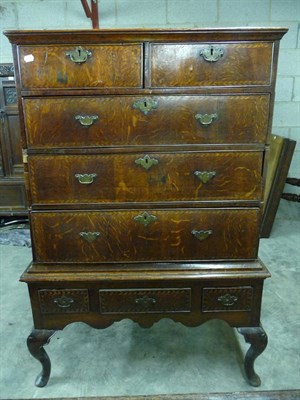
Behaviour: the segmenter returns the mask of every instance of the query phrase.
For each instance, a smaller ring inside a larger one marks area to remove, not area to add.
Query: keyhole
[[[213,48],[210,49],[211,54],[212,56],[214,51]]]
[[[81,49],[78,49],[78,54],[80,58],[81,55]]]
[[[146,109],[147,105],[147,102],[145,100],[144,102],[144,106]]]
[[[147,165],[149,161],[147,157],[145,160],[145,161]]]

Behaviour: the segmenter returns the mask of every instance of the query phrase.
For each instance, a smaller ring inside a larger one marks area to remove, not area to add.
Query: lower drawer
[[[38,291],[39,300],[40,308],[42,314],[63,313],[84,313],[90,311],[89,302],[89,291],[86,289],[59,289],[61,290],[53,289],[43,289]]]
[[[139,290],[135,289],[127,290],[99,290],[100,307],[100,311],[102,314],[127,313],[141,313],[182,312],[191,312],[191,289],[187,288],[179,289],[170,288],[166,289],[145,289]]]
[[[99,307],[96,311],[102,314],[146,313],[179,312],[191,312],[191,288],[165,288],[158,289],[154,288],[148,289],[143,289],[103,289],[99,290]],[[75,314],[91,312],[89,298],[92,292],[87,289],[42,289],[38,291],[38,300],[41,314],[62,314],[71,313]]]
[[[215,287],[203,288],[202,295],[202,311],[205,312],[244,311],[249,311],[252,309],[253,295],[253,288],[250,286],[243,287]]]
[[[37,212],[31,212],[32,233],[34,248],[34,262],[71,262],[78,263],[83,262],[104,263],[149,262],[158,261],[167,262],[182,261],[255,259],[257,255],[260,213],[258,208],[239,208],[234,209],[168,209],[119,211]]]
[[[202,284],[191,285],[190,287],[140,287],[104,288],[99,289],[97,286],[82,288],[38,289],[37,294],[39,312],[43,315],[48,315],[71,314],[75,315],[95,313],[99,315],[127,314],[178,313],[199,313],[224,315],[234,312],[251,312],[255,307],[255,286],[248,285],[236,286],[212,286],[208,283],[203,282]]]

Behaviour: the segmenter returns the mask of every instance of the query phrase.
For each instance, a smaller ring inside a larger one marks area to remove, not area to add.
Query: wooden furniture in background
[[[19,119],[17,101],[17,95],[15,85],[13,64],[0,64],[0,215],[6,216],[27,215],[27,210],[23,172],[22,150],[19,123]]]
[[[280,200],[283,196],[283,190],[287,180],[287,176],[296,144],[296,141],[276,135],[271,135],[270,147],[266,157],[267,163],[267,169],[264,199],[264,208],[261,229],[261,238],[267,238],[270,236],[275,217],[277,212]]]
[[[249,384],[259,386],[260,380],[254,369],[254,362],[267,346],[267,336],[260,323],[263,283],[270,273],[257,257],[263,196],[264,154],[270,133],[279,42],[286,28],[233,28],[227,29],[80,31],[10,31],[5,33],[13,45],[20,109],[21,130],[24,143],[24,160],[33,244],[33,262],[20,278],[28,284],[35,328],[28,338],[28,347],[32,355],[41,362],[43,368],[35,383],[39,386],[47,385],[50,373],[50,361],[43,347],[55,332],[76,321],[82,321],[96,328],[104,328],[124,318],[129,318],[146,328],[166,317],[191,327],[218,317],[237,329],[251,345],[245,357],[245,371]]]

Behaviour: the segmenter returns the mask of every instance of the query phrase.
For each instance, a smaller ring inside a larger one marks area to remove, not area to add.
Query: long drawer
[[[236,43],[168,43],[157,43],[151,44],[150,82],[150,86],[155,87],[179,87],[202,86],[239,86],[270,85],[272,73],[272,66],[273,44],[266,42],[242,42]]]
[[[222,200],[259,200],[261,196],[261,186],[262,152],[236,151],[229,152],[142,153],[99,155],[36,155],[28,157],[32,200],[33,204],[68,204],[91,203],[124,202],[148,202]]]
[[[202,143],[213,144],[264,143],[268,129],[269,109],[269,95],[265,94],[257,95],[250,95],[164,96],[117,96],[81,97],[27,98],[23,99],[27,140],[29,148],[81,147],[102,146],[123,146],[185,144],[195,144]]]
[[[253,259],[257,256],[260,210],[255,208],[242,208],[238,209],[170,209],[138,210],[58,212],[31,212],[32,235],[35,252],[35,261],[44,262],[137,262],[197,260],[244,259]]]
[[[119,44],[104,44],[100,45],[88,44],[76,45],[20,46],[19,51],[19,57],[21,85],[23,89],[44,88],[79,88],[142,87],[142,44]]]

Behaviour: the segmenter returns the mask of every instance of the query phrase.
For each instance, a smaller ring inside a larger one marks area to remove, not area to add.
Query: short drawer
[[[166,96],[121,96],[32,98],[23,99],[27,140],[29,148],[62,148],[71,147],[76,148],[102,146],[100,147],[125,146],[183,144],[212,144],[265,143],[266,135],[268,130],[269,110],[269,94],[252,95],[248,95]]]
[[[167,289],[136,289],[124,290],[120,289],[114,290],[99,290],[100,310],[100,314],[110,314],[141,313],[155,313],[168,312],[170,313],[191,312],[191,288],[169,288]]]
[[[141,44],[133,44],[112,44],[94,45],[84,44],[76,46],[65,45],[37,46],[20,46],[19,51],[19,55],[21,86],[23,89],[46,88],[98,88],[105,87],[109,88],[118,87],[142,87],[142,49]]]
[[[112,263],[117,262],[124,263],[128,262],[177,261],[227,259],[255,259],[257,254],[260,213],[260,209],[254,208],[215,209],[169,209],[135,210],[47,212],[31,212],[31,221],[33,241],[35,252],[35,261],[44,262],[75,262]]]
[[[104,155],[57,155],[53,156],[35,155],[28,157],[32,200],[33,204],[78,204],[82,203],[143,202],[198,201],[223,200],[261,200],[261,188],[262,152],[236,152],[195,152],[118,154]]]
[[[217,287],[203,288],[202,293],[202,312],[215,312],[238,311],[251,311],[252,307],[253,297],[253,288],[249,286],[242,287]]]
[[[89,311],[89,297],[87,289],[65,289],[61,290],[51,289],[42,289],[38,291],[38,295],[40,308],[42,314],[73,313],[84,313]]]
[[[242,42],[236,43],[199,43],[167,44],[155,43],[151,45],[150,80],[150,86],[155,87],[176,87],[209,86],[251,86],[270,85],[272,74],[272,64],[273,44],[266,42]]]

